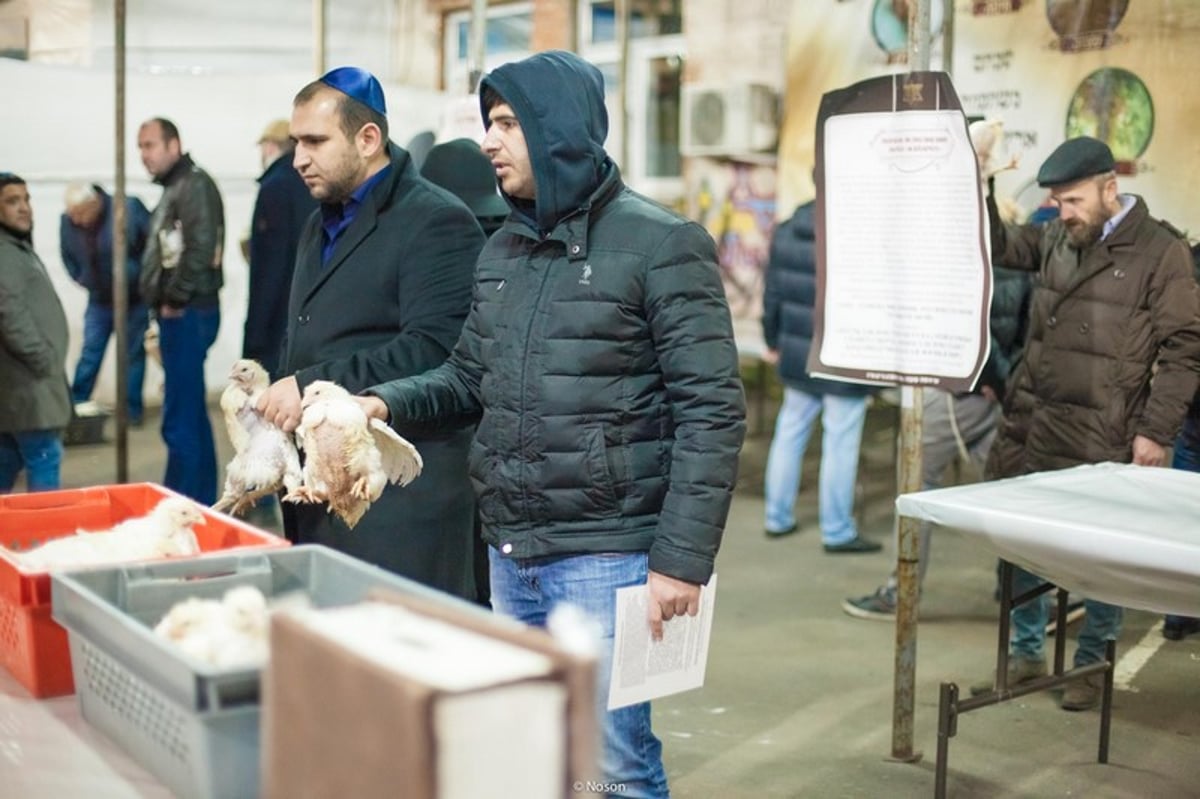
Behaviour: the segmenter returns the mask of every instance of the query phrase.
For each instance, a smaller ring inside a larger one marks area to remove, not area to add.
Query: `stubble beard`
[[[314,185],[310,191],[314,199],[327,204],[344,204],[361,182],[360,177],[362,165],[355,152],[348,152],[336,164],[335,168],[323,184]]]

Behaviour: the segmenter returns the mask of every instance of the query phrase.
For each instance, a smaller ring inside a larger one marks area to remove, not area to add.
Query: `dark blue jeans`
[[[82,349],[77,363],[71,388],[73,401],[78,403],[90,400],[113,328],[114,318],[113,307],[89,302],[84,317]],[[143,388],[145,372],[145,358],[144,337],[150,321],[146,305],[138,304],[128,308],[126,326],[128,366],[127,375],[128,413],[131,420],[140,421],[143,416]]]
[[[1174,443],[1173,452],[1172,468],[1196,472],[1200,472],[1200,419],[1189,415],[1185,420],[1180,434]]]
[[[29,492],[60,489],[60,468],[63,455],[61,432],[57,430],[39,430],[4,433],[0,433],[0,493],[10,493],[22,468],[26,469],[26,482]]]
[[[160,342],[165,382],[161,433],[167,448],[167,463],[163,485],[207,505],[213,504],[217,497],[217,470],[215,444],[207,409],[204,376],[204,363],[208,350],[215,340],[220,324],[219,307],[189,307],[177,318],[159,318]]]

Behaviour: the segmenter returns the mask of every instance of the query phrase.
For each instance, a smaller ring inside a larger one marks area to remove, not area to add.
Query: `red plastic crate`
[[[43,698],[74,693],[67,632],[51,618],[51,584],[49,572],[23,571],[8,552],[27,550],[52,539],[75,534],[77,530],[103,530],[129,518],[147,514],[163,497],[179,495],[157,484],[141,483],[0,496],[0,662],[36,697]],[[289,546],[291,542],[226,515],[203,509],[206,522],[193,528],[202,554],[239,548],[274,549]]]

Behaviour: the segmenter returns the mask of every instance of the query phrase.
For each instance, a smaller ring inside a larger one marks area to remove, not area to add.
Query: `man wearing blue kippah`
[[[295,97],[289,132],[296,145],[292,162],[320,207],[308,220],[299,242],[279,379],[265,392],[258,408],[288,431],[299,423],[301,393],[314,380],[333,380],[353,394],[379,382],[420,374],[441,364],[454,346],[470,305],[473,269],[485,237],[470,210],[455,196],[420,177],[407,152],[389,141],[384,93],[374,75],[354,67],[341,67],[306,85]],[[425,461],[422,476],[404,488],[390,484],[352,531],[323,505],[283,504],[285,531],[294,542],[324,544],[433,587],[469,599],[480,599],[484,589],[476,584],[472,552],[474,502],[466,465],[473,419],[459,419],[436,430],[407,434]]]
[[[1000,220],[994,199],[989,197],[993,258],[1006,266],[1037,272],[1030,304],[1026,349],[1008,384],[1001,425],[989,455],[987,477],[995,479],[1107,461],[1166,466],[1166,449],[1175,439],[1196,389],[1200,362],[1200,308],[1190,254],[1181,234],[1167,223],[1152,218],[1142,197],[1118,192],[1114,158],[1108,146],[1095,138],[1077,137],[1062,144],[1046,159],[1037,176],[1039,185],[1049,190],[1060,217],[1043,225],[1008,226]],[[1045,675],[1046,595],[1013,609],[1008,686]],[[1088,599],[1073,664],[1078,667],[1104,660],[1107,640],[1115,640],[1121,629],[1121,608]],[[1096,673],[1069,683],[1060,702],[1065,710],[1086,710],[1098,704],[1104,674]],[[1014,596],[1027,592],[1043,581],[1014,566]],[[982,693],[992,686],[981,682],[971,692]]]

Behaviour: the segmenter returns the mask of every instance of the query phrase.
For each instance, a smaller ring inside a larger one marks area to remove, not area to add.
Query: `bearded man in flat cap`
[[[1010,379],[1004,405],[1004,417],[987,463],[988,477],[995,479],[1106,461],[1166,466],[1166,450],[1177,435],[1196,387],[1200,361],[1200,306],[1189,251],[1181,234],[1167,223],[1151,217],[1143,198],[1119,192],[1112,153],[1102,141],[1082,136],[1061,144],[1042,165],[1037,178],[1059,210],[1059,218],[1041,226],[1007,226],[1000,221],[994,201],[989,197],[993,255],[998,263],[1037,272],[1029,312],[1028,338],[1024,356]],[[1013,610],[1008,686],[1046,674],[1044,646],[1048,598],[1044,595]],[[1076,667],[1104,660],[1106,641],[1118,638],[1122,609],[1089,599],[1074,661]],[[1069,682],[1061,703],[1066,710],[1086,710],[1099,703],[1102,672]],[[1041,579],[1014,566],[1014,596],[1040,585]],[[991,687],[977,684],[974,693]]]
[[[383,88],[372,74],[354,67],[340,67],[304,87],[294,99],[289,133],[296,143],[293,164],[321,209],[310,217],[300,238],[290,296],[280,378],[265,392],[258,409],[288,431],[299,423],[302,390],[314,380],[332,380],[353,393],[382,382],[423,373],[445,361],[455,343],[470,306],[475,262],[485,238],[471,211],[455,196],[421,177],[406,151],[389,141]],[[428,585],[468,599],[481,599],[472,559],[474,502],[466,464],[473,420],[456,420],[458,424],[436,430],[404,431],[423,456],[422,475],[404,489],[390,484],[352,531],[323,505],[283,504],[285,532],[296,543],[321,543]]]

